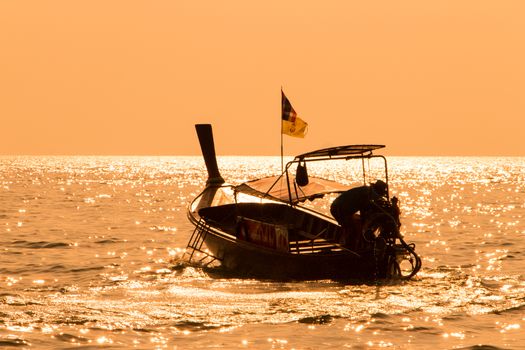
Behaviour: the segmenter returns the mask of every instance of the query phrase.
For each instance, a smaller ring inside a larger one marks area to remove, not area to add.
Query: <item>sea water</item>
[[[241,349],[362,349],[385,348],[422,349],[525,349],[525,158],[389,157],[390,193],[400,199],[403,235],[408,242],[414,242],[423,262],[423,269],[410,281],[379,281],[347,282],[326,280],[301,282],[230,278],[199,267],[181,264],[180,259],[193,229],[186,216],[187,203],[203,188],[207,175],[201,157],[0,157],[0,348],[57,349],[133,348],[142,349],[191,349],[214,348]],[[219,164],[223,177],[233,184],[279,172],[281,166],[279,157],[219,157]],[[342,168],[317,169],[322,176],[345,182],[350,175]]]

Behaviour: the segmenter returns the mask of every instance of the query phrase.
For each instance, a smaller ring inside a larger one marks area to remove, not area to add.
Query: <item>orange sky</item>
[[[218,0],[115,1],[26,1],[0,0],[0,154],[46,154],[175,155],[200,154],[193,127],[194,123],[213,123],[218,154],[280,154],[280,89],[281,85],[300,117],[309,123],[309,133],[305,139],[285,138],[285,153],[292,154],[335,145],[358,143],[384,143],[390,155],[525,155],[525,5],[525,1],[450,0],[376,1],[244,1]]]

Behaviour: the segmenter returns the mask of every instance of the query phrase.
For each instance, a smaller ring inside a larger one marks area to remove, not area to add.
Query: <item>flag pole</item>
[[[281,172],[282,174],[284,170],[283,167],[283,141],[282,124],[282,120],[281,122]]]

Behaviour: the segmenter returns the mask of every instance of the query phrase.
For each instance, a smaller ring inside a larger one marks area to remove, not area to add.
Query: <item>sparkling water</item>
[[[0,161],[0,347],[47,349],[90,349],[94,348],[181,349],[224,348],[287,349],[394,348],[415,349],[446,348],[477,349],[481,346],[505,349],[525,349],[525,158],[485,157],[389,157],[390,193],[400,198],[402,232],[407,242],[414,242],[423,262],[422,270],[410,281],[371,281],[351,284],[335,281],[280,282],[250,279],[235,279],[194,266],[181,264],[180,259],[193,229],[186,216],[187,205],[201,190],[207,178],[201,157],[4,157]],[[230,183],[236,184],[246,180],[278,173],[281,165],[279,157],[218,157],[222,175]],[[357,171],[343,167],[310,168],[310,173],[344,182],[351,182]],[[333,196],[320,205],[325,211]]]

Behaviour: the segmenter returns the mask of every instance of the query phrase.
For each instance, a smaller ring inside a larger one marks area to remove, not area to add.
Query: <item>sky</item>
[[[195,123],[212,123],[218,155],[280,155],[281,87],[300,117],[310,125],[305,139],[283,136],[285,154],[292,155],[326,147],[348,144],[385,144],[388,155],[457,156],[525,156],[525,1],[451,0],[362,1],[346,0],[271,0],[261,1],[229,0],[109,0],[42,1],[0,0],[0,155],[199,155],[200,151],[194,129]]]

